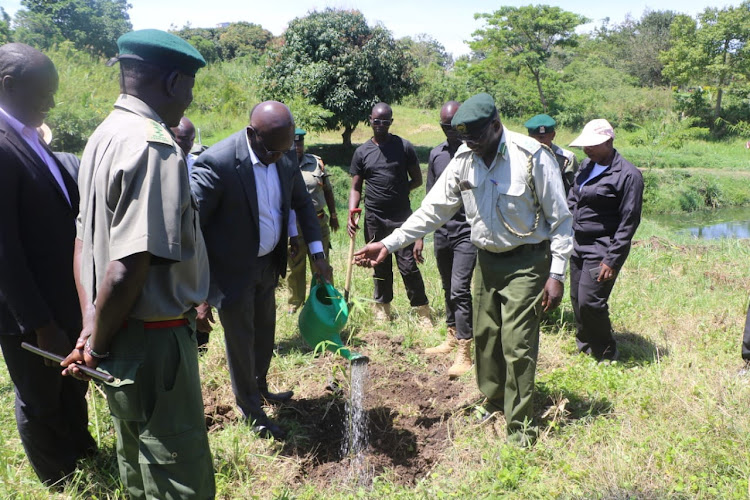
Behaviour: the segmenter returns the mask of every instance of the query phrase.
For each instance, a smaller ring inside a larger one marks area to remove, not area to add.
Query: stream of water
[[[750,238],[750,208],[746,207],[730,208],[684,214],[648,216],[652,219],[677,231],[691,235],[696,238],[703,239],[738,238]]]
[[[350,373],[350,397],[346,404],[347,421],[342,442],[342,456],[349,464],[349,476],[353,484],[368,486],[372,484],[373,472],[368,462],[366,454],[368,446],[368,421],[365,400],[368,377],[368,362],[366,358],[351,362]]]

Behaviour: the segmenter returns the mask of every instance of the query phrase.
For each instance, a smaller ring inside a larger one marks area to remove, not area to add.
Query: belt
[[[321,219],[325,217],[326,213],[324,210],[321,210],[316,213],[316,214],[319,219]]]
[[[143,321],[143,328],[147,330],[156,329],[161,329],[172,328],[180,326],[188,325],[189,321],[185,318],[177,318],[175,319],[171,319],[155,321]],[[127,320],[123,322],[122,328],[126,328],[128,324]]]
[[[530,244],[522,245],[518,246],[511,250],[504,252],[499,252],[497,256],[508,257],[517,255],[525,252],[538,250],[544,248],[548,245],[548,241],[543,241],[536,244]]]

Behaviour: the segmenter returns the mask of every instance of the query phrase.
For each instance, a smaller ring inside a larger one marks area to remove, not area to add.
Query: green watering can
[[[344,347],[340,334],[348,320],[349,310],[344,297],[331,284],[324,282],[319,282],[313,277],[312,287],[308,298],[299,315],[298,324],[301,335],[310,346],[314,348],[322,342],[326,343],[327,350],[336,353],[353,362],[357,360],[367,361],[367,356],[355,353]]]

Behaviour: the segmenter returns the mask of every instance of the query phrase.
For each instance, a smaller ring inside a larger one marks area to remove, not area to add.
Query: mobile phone
[[[597,281],[601,270],[601,266],[599,265],[597,266],[588,270],[588,271],[592,280]]]

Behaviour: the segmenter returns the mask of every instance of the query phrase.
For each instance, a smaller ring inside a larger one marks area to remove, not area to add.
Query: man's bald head
[[[54,95],[57,90],[58,82],[57,72],[53,63],[48,57],[36,49],[27,45],[19,43],[11,43],[0,46],[0,106],[25,125],[36,128],[43,123],[48,111],[54,107]]]
[[[194,125],[187,117],[183,116],[180,120],[178,127],[172,127],[171,129],[175,137],[175,141],[182,150],[186,156],[189,154],[193,146],[195,138],[196,132]]]
[[[392,118],[393,113],[390,105],[384,102],[377,103],[372,109],[371,114],[371,118],[379,118],[381,119]]]
[[[460,103],[452,100],[445,103],[442,107],[440,113],[440,120],[442,124],[446,124],[450,125],[452,119],[456,112],[460,108]]]
[[[290,150],[294,142],[295,122],[290,109],[282,103],[277,101],[265,101],[255,106],[251,113],[248,132],[254,152],[265,165],[276,162],[286,152]]]
[[[456,101],[448,101],[442,106],[440,113],[440,124],[448,142],[451,147],[456,148],[460,145],[461,141],[458,137],[458,133],[456,129],[451,126],[451,122],[454,116],[460,107],[460,103]]]

